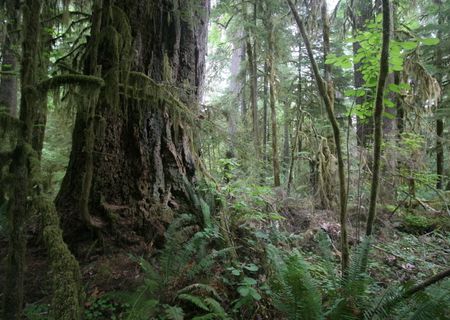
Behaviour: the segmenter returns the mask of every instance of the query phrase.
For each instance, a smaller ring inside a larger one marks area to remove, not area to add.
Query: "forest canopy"
[[[450,133],[449,129],[450,31],[450,0],[161,0],[139,1],[113,0],[0,0],[0,305],[0,320],[197,319],[450,319]]]

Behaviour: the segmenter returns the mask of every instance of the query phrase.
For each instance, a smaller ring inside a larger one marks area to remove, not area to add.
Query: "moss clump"
[[[74,320],[81,319],[83,311],[81,306],[84,300],[84,293],[81,284],[81,275],[78,263],[68,248],[63,239],[62,232],[59,226],[59,218],[52,201],[44,196],[36,198],[35,205],[40,215],[43,227],[43,239],[48,253],[51,269],[53,293],[50,314],[51,319],[66,320]]]
[[[403,219],[403,223],[406,231],[410,233],[420,234],[429,232],[433,230],[434,228],[434,224],[433,220],[425,216],[421,215],[411,214],[407,214]]]

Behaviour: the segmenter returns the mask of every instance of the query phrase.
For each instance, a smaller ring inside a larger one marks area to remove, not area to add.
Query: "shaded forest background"
[[[0,76],[0,247],[1,319],[450,319],[449,289],[450,215],[449,116],[450,2],[446,0],[344,0],[336,1],[314,0],[203,0],[103,1],[0,0],[1,71]]]

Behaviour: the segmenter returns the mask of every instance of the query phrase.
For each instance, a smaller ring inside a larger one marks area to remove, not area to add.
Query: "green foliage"
[[[274,302],[274,306],[284,314],[289,319],[319,320],[324,318],[321,301],[323,301],[315,283],[309,271],[309,266],[302,257],[299,252],[294,252],[282,261],[275,253],[272,253],[272,259],[275,263],[275,276],[273,280],[272,287]],[[274,251],[274,246],[270,249]]]
[[[413,214],[406,214],[403,218],[403,223],[404,221],[405,228],[408,232],[415,233],[423,233],[430,232],[433,228],[435,224],[433,220],[423,215]]]
[[[48,305],[42,304],[31,304],[27,306],[26,306],[24,310],[24,314],[27,320],[44,320],[48,319],[48,315],[49,309]]]
[[[125,312],[131,307],[127,304],[123,304],[115,300],[107,294],[102,296],[91,301],[87,301],[87,306],[84,312],[84,320],[115,320],[124,319]]]
[[[269,246],[268,251],[270,260],[272,264],[274,273],[271,280],[272,297],[276,308],[289,319],[391,319],[391,315],[396,319],[447,319],[445,313],[440,306],[448,304],[448,285],[450,281],[431,287],[424,292],[415,294],[412,298],[407,300],[404,294],[409,286],[395,285],[388,286],[383,292],[370,285],[370,277],[367,270],[369,256],[370,240],[366,239],[357,248],[352,255],[352,261],[347,274],[338,281],[336,287],[322,287],[323,294],[318,288],[318,284],[311,272],[313,268],[297,250],[285,255],[275,246]],[[328,283],[333,283],[334,271],[328,275]]]
[[[329,54],[325,63],[330,64],[343,69],[350,69],[357,65],[362,75],[364,83],[363,88],[349,89],[345,90],[344,94],[348,97],[365,97],[364,102],[353,107],[353,105],[349,111],[352,115],[356,115],[359,119],[363,120],[371,117],[373,112],[374,96],[378,78],[381,49],[381,36],[382,32],[381,21],[381,15],[378,15],[373,22],[367,23],[365,31],[357,33],[355,37],[348,39],[349,43],[358,43],[360,47],[355,55],[343,55]],[[405,59],[421,45],[435,45],[439,43],[439,39],[433,38],[421,38],[412,34],[407,30],[400,29],[395,32],[409,35],[406,39],[396,39],[390,41],[389,58],[389,71],[393,72],[397,71],[400,72],[404,71],[404,67]],[[409,84],[403,82],[399,84],[389,83],[385,90],[385,94],[394,93],[403,94],[412,89]],[[388,108],[395,108],[394,102],[387,98],[383,101]],[[386,111],[383,116],[389,119],[396,117]]]
[[[217,263],[228,254],[229,249],[225,248],[221,250],[208,250],[208,246],[211,242],[220,240],[217,228],[211,223],[206,223],[210,226],[196,233],[196,216],[184,214],[177,218],[169,227],[165,235],[166,240],[165,246],[160,252],[156,260],[151,262],[142,258],[138,259],[144,274],[144,283],[135,293],[121,295],[122,299],[131,305],[125,319],[146,319],[152,315],[161,319],[182,319],[193,316],[202,316],[197,319],[228,319],[227,314],[221,305],[222,298],[209,283],[215,279],[206,277],[202,282],[192,282],[211,273]],[[209,210],[202,214],[206,221],[210,221]]]

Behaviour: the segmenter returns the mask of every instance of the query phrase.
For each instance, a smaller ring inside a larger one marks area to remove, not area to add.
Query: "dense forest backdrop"
[[[0,319],[60,320],[143,319],[450,319],[450,169],[449,160],[450,2],[446,0],[98,0],[0,0]]]

